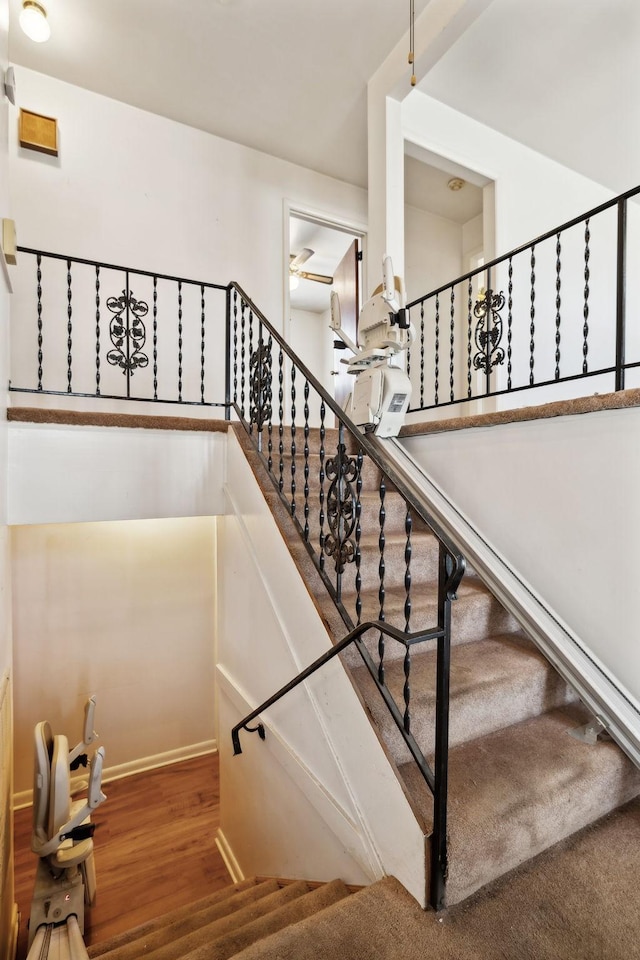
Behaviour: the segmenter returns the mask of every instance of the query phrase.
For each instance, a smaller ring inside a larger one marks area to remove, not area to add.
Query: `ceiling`
[[[355,235],[314,221],[291,215],[290,220],[290,252],[297,256],[304,248],[313,249],[313,255],[307,260],[301,269],[323,275],[332,276],[335,269],[340,262],[355,238]],[[298,287],[290,292],[290,304],[291,308],[317,313],[323,313],[330,308],[331,287],[316,281],[300,279]]]
[[[173,0],[44,0],[52,30],[52,40],[42,45],[27,40],[17,26],[21,0],[10,0],[10,59],[16,63],[355,184],[367,186],[366,83],[408,28],[408,0],[189,0],[188,4]],[[640,7],[639,0],[495,0],[420,82],[419,89],[617,191],[636,185],[640,169]],[[417,18],[430,0],[415,0]]]
[[[51,39],[45,44],[33,44],[19,29],[20,0],[10,0],[9,56],[13,62],[349,182],[366,186],[367,172],[366,83],[408,29],[408,0],[187,0],[107,0],[43,0],[51,27]],[[426,6],[429,0],[415,0],[416,17]]]

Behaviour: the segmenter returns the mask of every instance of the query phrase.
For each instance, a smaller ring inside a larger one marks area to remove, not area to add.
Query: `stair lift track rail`
[[[230,402],[252,443],[349,633],[334,647],[240,722],[233,730],[234,753],[240,753],[239,730],[257,732],[264,739],[264,725],[248,726],[268,707],[353,643],[392,715],[408,749],[434,797],[434,822],[431,849],[431,903],[436,910],[442,908],[447,867],[447,783],[451,606],[465,571],[465,561],[454,543],[426,511],[376,445],[356,427],[238,285],[229,285]],[[432,768],[411,734],[411,648],[430,639],[437,645],[435,762]],[[438,544],[437,624],[433,627],[412,628],[412,562],[416,523],[430,530]],[[385,532],[387,502],[392,491],[402,499],[404,514],[404,601],[399,616],[402,625],[393,624],[386,595],[385,574],[388,549]],[[363,620],[361,542],[372,525],[380,549],[377,576],[379,617]],[[389,638],[405,646],[403,701],[399,706],[385,680],[385,641]],[[326,420],[332,414],[337,420],[337,441],[334,454]],[[372,524],[371,472],[375,473],[377,520]],[[378,634],[377,650],[374,655],[364,642],[366,633]],[[319,457],[314,471],[310,440],[319,440]],[[320,427],[311,428],[312,406]],[[346,570],[355,569],[351,591]]]
[[[406,308],[418,334],[408,353],[408,372],[413,385],[413,398],[409,414],[597,377],[592,391],[624,390],[626,372],[640,367],[640,357],[626,358],[625,314],[628,201],[640,194],[638,186],[561,225],[409,303]],[[616,321],[605,322],[611,312]],[[610,250],[615,246],[615,262]]]

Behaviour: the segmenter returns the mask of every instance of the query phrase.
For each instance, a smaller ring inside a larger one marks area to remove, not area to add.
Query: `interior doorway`
[[[290,209],[288,219],[288,244],[285,283],[287,293],[289,326],[288,340],[295,352],[328,392],[341,404],[351,390],[350,379],[340,361],[347,354],[334,349],[335,335],[330,326],[331,291],[336,288],[340,297],[343,324],[349,325],[354,336],[362,299],[365,233],[353,225],[343,223],[302,211]]]

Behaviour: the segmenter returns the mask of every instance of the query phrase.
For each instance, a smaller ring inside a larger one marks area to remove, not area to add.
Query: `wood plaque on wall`
[[[21,146],[58,157],[57,122],[55,118],[47,117],[21,108],[19,119],[19,141]]]

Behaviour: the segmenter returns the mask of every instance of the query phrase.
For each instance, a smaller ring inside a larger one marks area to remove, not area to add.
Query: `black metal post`
[[[625,334],[626,312],[626,250],[627,228],[627,201],[626,197],[620,200],[618,204],[617,231],[617,283],[616,306],[616,360],[615,391],[622,391],[625,386]]]
[[[126,322],[125,333],[126,357],[126,384],[127,398],[130,399],[130,378],[131,374],[130,357],[130,298],[131,294],[130,289],[130,277],[128,269],[125,275]]]
[[[226,319],[225,328],[225,420],[229,421],[231,413],[231,309],[231,284],[226,289],[226,294],[225,315]]]
[[[448,776],[449,710],[451,615],[451,599],[447,587],[447,550],[441,543],[440,548],[439,595],[439,626],[443,631],[437,642],[436,709],[435,752],[434,767],[435,779],[434,802],[434,817],[431,853],[431,878],[430,901],[435,910],[444,908],[445,880],[447,872],[447,810]]]

